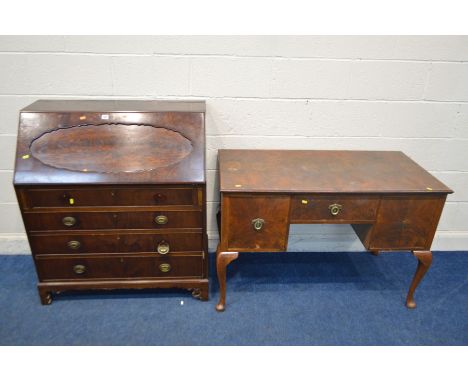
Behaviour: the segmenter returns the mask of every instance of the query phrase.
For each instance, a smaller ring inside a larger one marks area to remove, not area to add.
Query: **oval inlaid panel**
[[[31,145],[31,154],[37,159],[46,165],[76,171],[110,173],[148,171],[178,163],[191,153],[192,147],[191,141],[179,133],[168,129],[146,125],[104,124],[99,125],[85,125],[58,129],[44,134],[33,141]]]

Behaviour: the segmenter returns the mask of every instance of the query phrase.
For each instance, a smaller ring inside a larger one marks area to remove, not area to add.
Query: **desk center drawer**
[[[305,194],[293,196],[291,202],[291,223],[326,223],[371,222],[376,220],[377,211],[379,203],[379,196],[365,195],[361,196],[357,195],[315,195]]]
[[[120,253],[143,252],[157,252],[164,253],[190,251],[201,251],[203,247],[202,234],[190,232],[178,233],[102,233],[94,232],[96,233],[60,234],[43,234],[35,233],[30,235],[30,241],[32,248],[34,254],[68,254],[91,253]]]

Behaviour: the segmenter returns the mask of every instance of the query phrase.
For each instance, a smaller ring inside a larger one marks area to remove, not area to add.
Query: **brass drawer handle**
[[[168,217],[164,215],[157,215],[154,220],[157,224],[162,225],[167,224],[168,222]]]
[[[262,229],[265,222],[264,220],[260,218],[255,218],[257,219],[253,219],[252,222],[253,227],[256,231],[260,231]]]
[[[68,227],[71,227],[75,225],[76,223],[76,218],[75,218],[71,216],[67,216],[62,219],[63,226],[64,225]]]
[[[171,265],[167,263],[163,263],[159,265],[159,268],[161,272],[166,273],[170,271],[171,269]]]
[[[77,274],[82,274],[86,272],[86,267],[83,265],[76,265],[73,267],[73,271]]]
[[[158,244],[157,248],[157,252],[162,255],[168,254],[170,252],[170,248],[169,244],[164,241],[162,241]]]
[[[329,205],[329,208],[330,212],[333,216],[337,216],[340,213],[342,209],[342,205],[334,203],[336,204],[334,204]]]
[[[75,250],[80,248],[81,247],[81,243],[78,241],[72,240],[67,243],[67,246],[71,249]]]

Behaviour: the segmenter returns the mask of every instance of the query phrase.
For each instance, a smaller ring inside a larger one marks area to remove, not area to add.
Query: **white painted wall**
[[[433,248],[449,250],[468,249],[468,36],[425,36],[421,37],[389,36],[269,36],[209,37],[155,36],[107,37],[85,36],[0,36],[0,253],[28,253],[29,249],[12,186],[12,172],[19,109],[40,98],[80,98],[205,99],[207,103],[207,150],[209,231],[211,249],[216,244],[217,236],[214,215],[218,200],[216,176],[216,154],[218,148],[357,149],[382,150],[401,150],[456,191],[448,199]],[[295,226],[291,231],[289,250],[363,250],[349,226]]]

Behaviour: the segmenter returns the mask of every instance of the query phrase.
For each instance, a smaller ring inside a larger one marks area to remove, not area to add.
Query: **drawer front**
[[[286,249],[288,232],[288,217],[290,200],[289,196],[235,196],[223,196],[222,236],[228,241],[222,245],[230,250],[249,251],[282,251]]]
[[[190,188],[163,188],[154,187],[150,188],[114,188],[66,189],[31,189],[24,191],[27,208],[74,207],[99,206],[148,206],[171,205],[183,205],[185,206],[197,204],[196,189]]]
[[[30,234],[30,243],[34,254],[68,254],[91,253],[118,253],[149,252],[154,253],[158,252],[158,245],[160,251],[169,250],[169,252],[200,251],[204,248],[201,233],[97,233],[90,234]]]
[[[32,231],[65,230],[84,230],[107,229],[147,229],[170,228],[201,228],[203,224],[202,213],[199,211],[172,211],[118,212],[81,212],[71,211],[63,213],[44,213],[28,212],[24,213],[24,219],[27,230]]]
[[[98,256],[94,255],[82,256],[37,256],[36,259],[37,270],[41,281],[49,280],[78,280],[88,279],[163,278],[193,277],[198,278],[202,277],[203,273],[203,257],[201,253],[181,253],[171,256],[147,255],[143,254],[128,256]]]
[[[311,223],[315,222],[324,223],[371,222],[376,220],[377,212],[379,204],[379,196],[344,196],[340,195],[334,196],[298,195],[292,197],[291,206],[291,223]]]
[[[370,243],[370,249],[425,249],[429,250],[442,212],[446,196],[424,196],[406,197],[384,197],[382,200],[377,221],[373,228]]]

